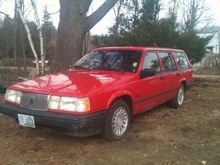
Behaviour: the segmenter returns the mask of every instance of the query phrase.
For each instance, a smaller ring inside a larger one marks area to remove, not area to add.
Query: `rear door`
[[[163,96],[161,100],[163,102],[168,100],[172,98],[176,95],[177,90],[179,81],[178,80],[179,75],[177,71],[177,67],[174,60],[172,53],[168,51],[160,51],[159,54],[160,59],[162,67],[162,73],[161,77],[163,81],[163,83],[161,93]]]

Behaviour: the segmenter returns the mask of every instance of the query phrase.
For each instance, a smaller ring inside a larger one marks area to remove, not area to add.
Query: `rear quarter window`
[[[187,59],[184,53],[182,52],[174,52],[174,56],[176,60],[178,65],[179,65],[179,68],[183,70],[188,69],[189,69],[189,64]]]

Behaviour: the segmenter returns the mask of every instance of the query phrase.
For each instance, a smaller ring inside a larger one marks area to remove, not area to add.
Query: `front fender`
[[[126,96],[130,97],[133,103],[133,100],[131,92],[126,90],[121,90],[123,91],[118,91],[112,94],[109,100],[108,99],[107,108],[109,109],[113,102],[117,99],[121,97]]]

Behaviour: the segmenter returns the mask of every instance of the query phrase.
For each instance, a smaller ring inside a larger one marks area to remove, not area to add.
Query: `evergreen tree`
[[[123,5],[123,14],[119,15],[114,26],[110,29],[108,35],[97,36],[93,36],[92,41],[95,45],[100,46],[145,46],[178,48],[182,49],[186,51],[189,57],[191,62],[194,63],[201,61],[205,54],[207,44],[211,37],[204,38],[200,38],[195,30],[193,31],[181,31],[176,19],[175,15],[177,11],[172,11],[171,15],[168,15],[168,18],[158,19],[158,17],[160,10],[160,0],[137,0],[136,7],[134,4],[134,0],[128,0]],[[117,36],[114,29],[116,25],[119,27]]]
[[[0,39],[1,37],[0,44],[0,58],[6,57],[9,58],[13,58],[13,48],[14,48],[13,44],[13,40],[14,36],[13,37],[14,32],[15,20],[10,18],[11,17],[4,17],[4,19],[2,23],[2,26],[0,26]],[[27,56],[27,58],[31,58],[33,57],[32,52],[29,45],[27,40],[26,33],[24,33],[24,28],[22,25],[21,28],[19,27],[16,33],[16,44],[18,47],[18,58],[20,58],[22,57],[21,53],[22,55],[21,41],[20,41],[22,32],[24,35],[24,49],[25,53]],[[37,34],[37,28],[35,23],[33,22],[28,22],[28,26],[30,26],[30,30],[33,37],[34,44],[38,47],[39,47],[38,40],[39,42],[39,38]]]
[[[1,37],[0,44],[0,57],[5,57],[9,58],[13,57],[13,36],[14,24],[13,19],[12,19],[9,17],[5,17],[2,23],[2,25],[0,29],[0,39]]]

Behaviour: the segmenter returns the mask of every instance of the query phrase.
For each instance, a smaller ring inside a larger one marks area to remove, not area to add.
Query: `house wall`
[[[219,53],[220,46],[219,48],[220,44],[220,40],[219,35],[220,37],[219,33],[215,33],[217,34],[214,34],[213,38],[212,38],[207,46],[211,47],[209,46],[213,47],[213,53],[215,54],[219,54],[220,52]]]
[[[200,37],[204,37],[213,36],[211,40],[209,42],[207,46],[207,48],[210,47],[212,48],[212,52],[215,54],[220,54],[220,32],[216,33],[211,33],[199,34]]]

